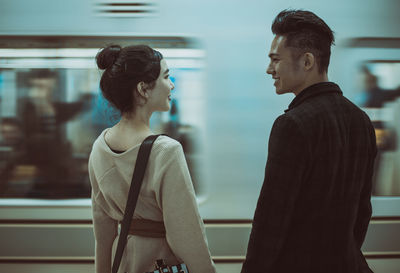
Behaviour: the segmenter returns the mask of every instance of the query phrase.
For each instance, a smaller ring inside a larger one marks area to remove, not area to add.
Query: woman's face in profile
[[[154,88],[148,91],[149,95],[148,102],[153,111],[168,111],[170,108],[171,95],[171,91],[174,89],[174,85],[170,79],[169,70],[165,59],[163,59],[159,62],[161,67],[159,76],[156,80]]]

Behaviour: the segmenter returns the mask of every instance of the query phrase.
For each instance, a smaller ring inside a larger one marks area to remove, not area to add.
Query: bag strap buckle
[[[157,270],[161,273],[175,273],[173,272],[180,273],[186,273],[184,269],[179,266],[172,266],[177,270],[172,270],[174,269],[170,266],[166,265],[165,260],[161,259],[157,259],[155,263],[155,268],[156,272]]]

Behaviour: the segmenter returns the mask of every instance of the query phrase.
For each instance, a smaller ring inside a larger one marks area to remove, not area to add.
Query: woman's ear
[[[147,85],[142,81],[137,84],[137,90],[140,95],[145,98],[148,98]]]

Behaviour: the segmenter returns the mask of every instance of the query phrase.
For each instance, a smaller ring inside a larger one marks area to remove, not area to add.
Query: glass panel
[[[87,172],[87,163],[93,142],[104,129],[113,125],[119,118],[118,112],[113,109],[102,96],[98,86],[101,74],[95,66],[94,56],[98,49],[70,50],[72,56],[68,57],[68,51],[51,49],[41,50],[7,50],[0,59],[0,198],[88,198],[90,194],[90,185]],[[202,83],[202,52],[198,50],[159,50],[164,54],[171,71],[171,75],[176,87],[173,93],[171,112],[153,114],[150,127],[157,133],[166,133],[182,143],[197,193],[201,192],[200,182],[202,156],[200,148],[204,126],[203,115],[204,98]]]
[[[373,122],[377,140],[378,152],[375,164],[374,181],[373,194],[380,196],[400,196],[400,168],[398,168],[400,161],[400,152],[399,148],[400,134],[400,61],[387,61],[369,61],[362,64],[359,71],[359,91],[356,97],[357,103],[363,107]]]

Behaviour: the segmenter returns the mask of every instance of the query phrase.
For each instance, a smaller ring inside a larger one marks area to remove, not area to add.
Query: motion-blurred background
[[[283,112],[294,97],[290,94],[279,96],[275,94],[272,78],[265,73],[269,61],[268,52],[273,37],[270,28],[273,19],[282,9],[295,8],[311,10],[321,17],[335,32],[336,44],[332,49],[329,79],[339,84],[345,96],[364,109],[374,123],[379,151],[375,166],[373,208],[373,216],[363,250],[372,268],[379,273],[400,272],[400,113],[400,0],[319,1],[315,0],[294,1],[182,0],[69,0],[0,0],[0,242],[0,272],[86,272],[93,269],[93,237],[91,229],[90,188],[87,173],[87,161],[93,141],[102,130],[113,125],[120,118],[99,92],[100,71],[96,69],[94,57],[100,48],[112,43],[124,45],[147,44],[161,51],[168,63],[175,86],[171,110],[167,113],[156,113],[151,120],[153,131],[166,133],[182,143],[192,176],[202,216],[205,221],[211,252],[220,272],[238,272],[245,255],[254,210],[263,179],[269,133],[275,118]]]

